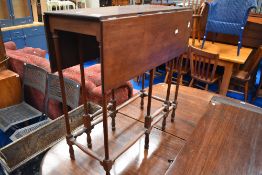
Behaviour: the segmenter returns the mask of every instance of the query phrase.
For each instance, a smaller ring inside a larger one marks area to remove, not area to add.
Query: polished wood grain
[[[256,24],[258,24],[262,25],[262,16],[261,15],[259,16],[249,16],[248,18],[248,22]]]
[[[125,5],[129,5],[129,0],[112,0],[112,5],[114,6]]]
[[[237,46],[227,44],[219,43],[217,42],[213,43],[210,41],[206,41],[206,42],[203,49],[204,51],[209,52],[215,54],[219,54],[220,58],[218,59],[225,61],[231,62],[233,63],[244,64],[251,53],[252,52],[252,48],[250,48],[242,47],[241,50],[240,54],[238,57],[236,52],[233,51],[237,49]],[[194,46],[200,48],[202,41],[202,39],[200,42],[196,42]],[[190,38],[189,43],[191,46],[192,40]]]
[[[4,70],[0,71],[0,88],[1,86],[0,95],[0,108],[3,108],[17,104],[21,102],[21,84],[19,75],[9,70]]]
[[[226,105],[223,98],[221,102],[217,99],[209,104],[208,110],[201,120],[190,138],[168,171],[166,175],[186,175],[193,174],[191,175],[227,174],[233,175],[246,174],[261,174],[262,168],[262,110],[256,107],[226,100]]]
[[[202,116],[206,112],[209,101],[215,95],[213,94],[202,90],[181,86],[178,98],[178,106],[174,123],[168,122],[166,126],[165,131],[161,131],[162,126],[161,122],[154,127],[150,135],[150,145],[148,151],[144,149],[144,139],[142,138],[135,143],[131,148],[118,159],[116,161],[110,173],[113,174],[164,174],[170,165],[168,162],[169,159],[174,159],[195,127]],[[60,174],[76,174],[90,174],[95,175],[104,173],[103,169],[97,161],[87,156],[81,151],[79,149],[75,149],[76,160],[73,161],[69,159],[68,147],[64,139],[51,149],[45,156],[42,162],[41,172],[43,175]],[[144,127],[144,115],[146,112],[146,108],[142,110],[140,107],[140,99],[137,99],[129,105],[121,109],[116,118],[116,129],[114,132],[110,130],[109,135],[110,153],[114,152],[120,149]],[[94,127],[92,134],[93,142],[93,148],[95,152],[102,156],[104,152],[102,139],[103,141],[102,125],[100,124]],[[160,97],[165,98],[165,93],[167,89],[167,84],[158,84],[153,87],[153,95],[157,95]],[[163,105],[158,101],[152,99],[151,113],[155,111]],[[86,146],[86,137],[82,136],[78,141]],[[174,99],[174,93],[170,93],[170,99]],[[175,92],[175,86],[172,85],[171,92]],[[147,103],[147,96],[144,100],[146,107]],[[170,121],[170,116],[166,119]]]
[[[102,33],[103,37],[102,44],[102,68],[104,71],[104,80],[103,80],[105,91],[117,87],[118,87],[126,81],[140,75],[149,70],[167,62],[176,57],[178,57],[186,51],[188,40],[190,33],[190,26],[187,25],[191,22],[192,11],[183,11],[179,12],[162,14],[148,15],[132,18],[126,18],[111,20],[107,20],[103,22],[103,29]],[[125,43],[125,49],[123,49],[123,43]]]
[[[224,73],[223,75],[219,93],[222,95],[226,95],[229,85],[230,81],[233,71],[233,66],[236,64],[244,64],[248,58],[252,51],[252,49],[243,47],[242,48],[239,56],[238,57],[236,52],[233,51],[237,49],[237,47],[232,45],[220,43],[215,42],[215,43],[209,42],[211,41],[206,41],[205,45],[203,49],[204,51],[215,54],[219,54],[219,58],[218,65],[224,67]],[[196,42],[194,46],[200,48],[202,41],[200,42]],[[189,45],[192,45],[192,41],[190,38],[189,43]]]

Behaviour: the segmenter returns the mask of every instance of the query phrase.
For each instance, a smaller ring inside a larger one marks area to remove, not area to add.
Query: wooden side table
[[[0,108],[3,108],[17,104],[21,102],[21,91],[22,93],[20,79],[19,75],[9,70],[4,70],[0,72],[0,100]]]
[[[177,107],[178,85],[174,92],[174,100],[170,100],[171,82],[171,76],[169,77],[168,86],[165,99],[152,95],[152,91],[154,72],[154,68],[165,63],[170,62],[170,70],[173,70],[173,62],[174,58],[178,57],[186,51],[190,32],[190,22],[192,17],[192,13],[191,9],[166,6],[140,5],[131,5],[129,6],[117,6],[101,8],[95,8],[80,9],[76,12],[72,10],[55,12],[48,12],[44,15],[47,38],[49,43],[50,65],[52,73],[58,71],[63,102],[63,108],[67,132],[67,142],[69,146],[70,159],[75,160],[73,145],[77,147],[90,156],[100,162],[104,169],[107,175],[110,175],[110,171],[115,161],[135,143],[139,139],[145,135],[145,141],[144,148],[149,150],[149,135],[153,126],[162,119],[162,131],[166,126],[166,119],[169,112],[172,112],[170,121],[174,122],[176,106]],[[81,80],[81,84],[85,85],[85,80],[83,64],[85,60],[84,53],[88,47],[90,51],[86,56],[98,55],[101,61],[102,105],[102,110],[91,116],[88,110],[85,94],[85,88],[82,88],[82,94],[84,109],[83,122],[84,126],[82,130],[75,134],[71,133],[69,117],[66,105],[66,94],[64,86],[64,81],[62,69],[80,64]],[[140,108],[144,108],[144,97],[147,97],[147,109],[144,126],[137,136],[130,139],[128,143],[116,152],[112,154],[109,147],[108,118],[112,118],[111,126],[113,131],[116,131],[115,122],[115,118],[119,115],[118,111],[140,97],[141,97]],[[123,104],[116,106],[115,95],[114,89],[118,88],[125,82],[144,73],[150,69],[150,77],[148,93],[144,91],[144,84],[140,93],[134,96]],[[91,132],[94,126],[103,121],[104,145],[104,157],[97,154],[92,148]],[[155,112],[151,114],[151,99],[153,98],[161,102],[164,105]],[[87,146],[78,142],[76,138],[85,133],[87,136]],[[111,91],[112,96],[109,102],[106,93]],[[95,37],[96,41],[91,42]]]

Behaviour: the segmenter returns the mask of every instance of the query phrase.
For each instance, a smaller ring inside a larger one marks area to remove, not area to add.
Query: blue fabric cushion
[[[238,23],[231,23],[218,21],[210,20],[207,23],[207,32],[221,33],[234,35],[238,35],[242,32],[244,28],[242,28],[242,25]]]
[[[229,34],[236,35],[241,35],[242,33],[248,17],[249,12],[252,8],[256,7],[256,0],[215,0],[209,4],[209,8],[207,24],[206,29],[207,32],[212,32]]]

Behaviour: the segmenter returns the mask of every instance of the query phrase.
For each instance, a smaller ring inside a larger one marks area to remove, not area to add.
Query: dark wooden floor
[[[207,110],[207,105],[214,94],[204,91],[187,87],[181,87],[179,92],[178,107],[175,122],[171,124],[169,116],[167,124],[166,131],[161,131],[161,120],[152,131],[150,135],[150,147],[148,151],[144,151],[144,136],[139,140],[126,152],[116,161],[111,171],[111,175],[120,174],[129,174],[160,175],[165,173],[169,166],[168,160],[176,157],[178,153],[184,145],[196,126],[198,122]],[[51,174],[72,174],[76,175],[88,174],[92,175],[99,174],[105,174],[103,169],[97,161],[91,158],[75,147],[76,161],[71,161],[69,157],[68,147],[65,141],[62,141],[50,150],[46,155],[42,163],[42,175]],[[144,115],[146,111],[139,108],[140,99],[138,99],[127,107],[123,108],[117,116],[116,125],[117,128],[115,132],[110,131],[109,137],[110,139],[110,152],[112,154],[125,145],[129,140],[143,129]],[[100,155],[104,155],[103,144],[103,129],[102,124],[98,124],[92,132],[93,144],[93,149]],[[153,89],[153,94],[165,98],[166,86],[165,84],[155,85]],[[159,101],[152,100],[152,112],[153,112],[162,105]],[[78,140],[84,145],[86,142],[85,136],[81,136]],[[172,92],[171,99],[173,99],[174,92],[173,94]],[[171,87],[173,93],[175,88]],[[145,97],[145,103],[147,100]]]

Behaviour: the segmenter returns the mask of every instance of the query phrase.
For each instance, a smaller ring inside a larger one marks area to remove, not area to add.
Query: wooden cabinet
[[[44,28],[44,26],[36,26],[32,27],[24,28],[13,30],[2,31],[3,37],[3,41],[5,42],[9,41],[13,41],[15,42],[18,49],[20,49],[26,47],[40,48],[44,50],[47,50],[47,46]]]
[[[117,6],[125,5],[129,5],[129,0],[112,0],[112,5]]]
[[[30,0],[1,0],[0,3],[0,27],[6,27],[14,25],[19,25],[23,24],[32,23],[33,21],[33,17],[32,13],[31,4]]]
[[[21,86],[20,79],[19,75],[9,70],[2,70],[0,73],[0,88],[1,86],[0,95],[0,108],[3,108],[17,104],[21,102]]]

